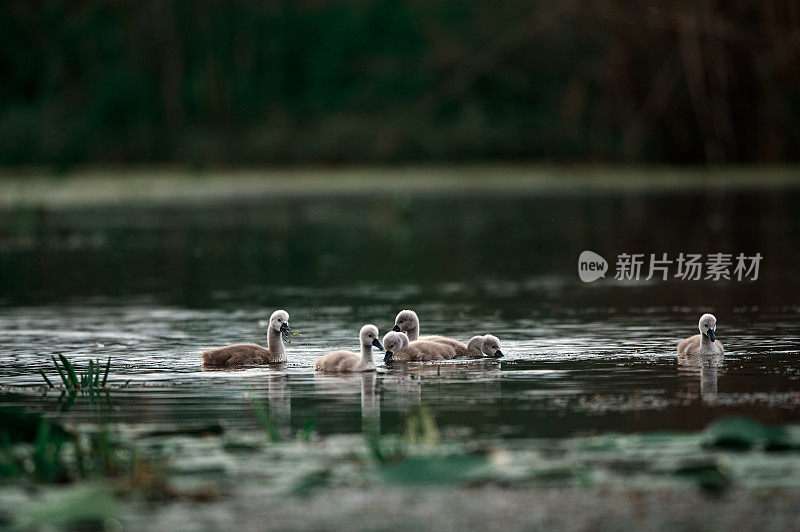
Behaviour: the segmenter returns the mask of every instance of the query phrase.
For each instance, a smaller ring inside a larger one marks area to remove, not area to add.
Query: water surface
[[[465,438],[563,437],[590,433],[698,430],[722,415],[743,414],[771,424],[800,421],[797,303],[800,223],[797,190],[700,190],[460,195],[454,198],[410,192],[222,201],[200,208],[190,205],[156,205],[47,209],[7,209],[0,214],[0,405],[19,405],[78,421],[186,429],[221,420],[230,427],[248,429],[259,425],[250,401],[265,401],[280,431],[291,434],[311,419],[321,434],[354,433],[375,425],[384,433],[403,432],[408,411],[428,405],[444,435]],[[418,311],[424,331],[463,339],[488,331],[500,336],[505,357],[500,361],[380,367],[377,374],[341,376],[314,375],[313,360],[330,348],[355,348],[359,326],[370,321],[386,333],[403,307]],[[613,280],[614,257],[621,253],[760,253],[764,258],[757,281],[647,281],[624,283]],[[205,348],[241,341],[264,341],[264,321],[275,308],[286,308],[299,335],[287,349],[289,360],[285,365],[204,371],[198,354]],[[112,357],[112,391],[107,399],[70,398],[41,387],[40,368],[55,377],[50,356],[61,352],[82,367],[91,359]],[[719,316],[718,334],[727,351],[723,360],[679,365],[674,347],[679,339],[695,333],[698,316],[708,310]],[[577,279],[577,256],[585,249],[596,251],[613,263],[607,278],[588,285]]]

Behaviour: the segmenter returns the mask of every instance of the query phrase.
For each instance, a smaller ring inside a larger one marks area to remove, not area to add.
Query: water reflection
[[[380,392],[378,388],[378,377],[376,372],[366,372],[361,375],[361,401],[362,431],[366,434],[380,434],[380,413],[381,405]]]
[[[700,391],[700,396],[704,402],[709,403],[713,402],[718,396],[718,382],[719,374],[723,365],[724,355],[678,355],[678,364],[683,373],[696,379],[699,375]],[[696,385],[690,386],[690,390],[697,390]]]
[[[380,434],[381,404],[380,381],[376,372],[368,372],[335,374],[327,373],[314,373],[314,392],[316,396],[334,400],[343,404],[336,406],[339,413],[348,412],[351,399],[358,392],[360,396],[360,406],[361,428],[364,433]]]
[[[417,406],[421,403],[422,384],[418,373],[414,372],[404,367],[405,371],[392,371],[391,378],[384,378],[384,387],[387,396],[391,397],[391,405],[396,411],[407,413]]]
[[[253,430],[261,426],[249,398],[258,396],[282,433],[290,434],[314,418],[319,434],[352,433],[378,426],[382,433],[404,431],[406,415],[424,403],[443,431],[504,437],[559,437],[587,431],[696,430],[720,415],[749,415],[771,424],[800,420],[798,334],[798,248],[787,244],[800,238],[800,191],[703,191],[441,198],[408,196],[376,198],[366,214],[359,198],[304,198],[285,203],[256,201],[207,209],[161,207],[63,210],[28,219],[25,212],[0,211],[0,403],[51,413],[61,409],[71,422],[190,426],[224,420],[231,429]],[[506,358],[499,362],[380,367],[377,375],[315,376],[312,362],[334,345],[352,345],[358,324],[391,324],[399,308],[413,308],[424,317],[426,331],[467,339],[478,323],[501,338]],[[576,277],[575,262],[582,250],[600,252],[612,265],[618,253],[762,253],[762,277],[756,282],[657,281],[623,284],[608,276],[587,285]],[[279,367],[201,370],[202,349],[243,341],[264,342],[264,329],[258,324],[276,308],[286,308],[301,335],[287,349],[289,362]],[[50,355],[63,352],[81,369],[92,359],[112,357],[109,401],[42,391],[41,368],[55,378]],[[724,317],[731,350],[724,360],[675,360],[674,343],[705,309]],[[715,308],[698,309],[697,300],[714,301]]]
[[[260,303],[274,303],[274,286],[264,286],[269,279],[290,280],[295,286],[314,287],[314,294],[324,297],[346,284],[395,281],[409,286],[391,308],[407,304],[408,295],[418,300],[445,299],[467,292],[473,305],[482,292],[504,297],[520,295],[520,290],[552,291],[560,300],[569,295],[562,281],[577,279],[573,265],[581,251],[592,248],[612,263],[615,253],[665,253],[673,258],[678,252],[717,253],[759,252],[765,257],[759,283],[705,296],[728,309],[734,300],[747,304],[768,300],[793,303],[786,282],[795,283],[796,248],[785,245],[798,239],[798,190],[733,190],[708,193],[701,191],[602,193],[568,195],[528,194],[445,197],[385,194],[376,196],[365,213],[362,198],[309,195],[297,201],[255,199],[235,204],[209,204],[203,208],[154,205],[131,208],[110,207],[33,212],[27,209],[0,210],[0,301],[38,304],[99,295],[158,294],[160,299],[186,306],[216,306],[220,296]],[[698,283],[675,283],[659,299],[661,303],[684,305],[697,291]],[[605,304],[609,301],[602,292],[581,287],[582,307]],[[350,305],[375,291],[349,293],[338,304]],[[668,218],[672,223],[650,223]]]
[[[269,412],[271,420],[278,428],[280,435],[285,438],[290,436],[291,430],[291,393],[287,375],[283,374],[269,375],[267,380],[268,388],[268,394]]]

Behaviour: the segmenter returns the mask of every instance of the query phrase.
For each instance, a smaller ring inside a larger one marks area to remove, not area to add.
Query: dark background
[[[797,162],[800,152],[800,3],[793,1],[515,1],[333,1],[289,2],[156,0],[152,1],[17,1],[0,3],[0,165],[51,165],[56,168],[88,163],[211,165],[448,162],[492,160],[541,160],[600,163],[630,162],[663,163]]]

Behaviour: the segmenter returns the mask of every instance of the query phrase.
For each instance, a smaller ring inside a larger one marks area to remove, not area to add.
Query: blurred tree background
[[[0,4],[0,164],[163,163],[214,165],[440,162],[503,160],[670,163],[797,162],[800,155],[800,6],[796,0],[681,0],[494,1],[456,0],[300,1],[296,2],[151,0],[61,1],[7,1]]]

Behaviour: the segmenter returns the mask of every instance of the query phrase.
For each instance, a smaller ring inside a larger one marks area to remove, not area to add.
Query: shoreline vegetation
[[[0,209],[29,208],[64,208],[143,204],[191,204],[212,202],[264,200],[297,197],[342,196],[372,194],[390,195],[485,194],[553,194],[613,191],[638,191],[651,192],[708,189],[800,187],[800,166],[753,167],[621,167],[518,165],[472,165],[440,167],[391,167],[235,169],[192,171],[170,168],[86,168],[62,174],[41,170],[0,170]]]
[[[109,426],[66,423],[37,413],[0,409],[5,420],[26,427],[26,431],[1,431],[0,455],[0,524],[32,529],[49,526],[95,526],[112,521],[133,529],[248,529],[304,529],[373,528],[513,529],[543,526],[571,529],[599,528],[607,520],[659,530],[664,522],[681,527],[738,526],[743,530],[783,529],[798,519],[797,503],[800,498],[797,453],[800,448],[800,433],[796,426],[764,425],[748,418],[728,418],[713,423],[700,433],[601,434],[558,439],[488,440],[441,439],[437,423],[425,406],[408,412],[406,432],[399,434],[370,433],[327,436],[317,434],[311,419],[293,435],[279,435],[266,413],[262,432],[227,430],[223,425],[195,432],[145,429],[124,424]],[[564,499],[581,508],[581,513],[563,512]]]

